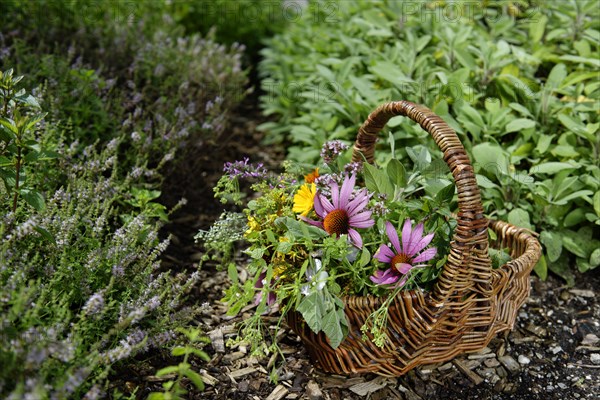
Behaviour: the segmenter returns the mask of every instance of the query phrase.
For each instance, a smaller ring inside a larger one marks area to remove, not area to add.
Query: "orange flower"
[[[317,167],[315,170],[308,174],[304,177],[306,183],[311,184],[319,177],[319,172]]]

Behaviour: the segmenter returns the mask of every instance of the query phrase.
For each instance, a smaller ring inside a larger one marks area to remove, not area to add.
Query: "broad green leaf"
[[[593,195],[595,193],[590,190],[579,190],[557,200],[557,204],[565,204],[574,199],[580,198],[585,199],[589,196]]]
[[[543,231],[540,235],[540,240],[544,246],[550,262],[556,261],[560,256],[562,252],[562,240],[560,234],[556,232],[548,231]]]
[[[542,39],[548,19],[546,15],[542,15],[537,18],[533,18],[529,26],[529,41],[532,43],[538,43]]]
[[[297,311],[300,312],[303,318],[313,332],[317,333],[323,329],[323,314],[322,316],[323,305],[319,297],[320,292],[312,292],[301,301],[297,308]]]
[[[492,172],[496,174],[499,171],[506,174],[508,170],[508,158],[504,150],[498,145],[490,143],[482,143],[473,147],[472,150],[474,157],[475,164],[484,170]]]
[[[528,214],[527,211],[520,209],[512,209],[508,214],[508,222],[516,226],[525,228],[532,229],[530,222],[529,212]]]
[[[571,164],[563,162],[548,162],[540,164],[533,166],[530,170],[530,174],[554,174],[566,170],[570,170],[579,168]]]
[[[579,224],[580,223],[585,220],[585,210],[582,208],[577,208],[573,210],[564,218],[563,225],[566,227],[572,227]]]
[[[600,191],[599,191],[595,193],[593,199],[593,204],[594,210],[596,213],[596,215],[600,217]]]
[[[44,198],[40,192],[33,190],[28,189],[20,192],[22,196],[28,204],[38,211],[44,210],[45,206],[45,202]]]
[[[371,260],[371,255],[369,251],[365,246],[362,251],[360,259],[358,263],[358,267],[361,268],[367,265],[368,265]]]
[[[579,257],[586,258],[591,254],[586,251],[586,242],[588,239],[583,237],[577,233],[572,231],[564,231],[565,233],[562,240],[563,242],[563,246],[570,252],[574,254]]]
[[[386,173],[371,164],[366,163],[363,164],[365,180],[365,184],[368,189],[373,192],[381,194],[385,194],[390,197],[394,195],[394,190],[389,178]]]
[[[554,66],[551,71],[546,82],[546,88],[553,89],[557,88],[566,77],[567,75],[567,70],[565,65],[561,63]]]
[[[506,129],[505,130],[507,133],[512,132],[514,132],[535,127],[536,123],[535,121],[528,119],[523,118],[519,118],[512,121],[506,125]]]
[[[574,63],[580,63],[584,64],[589,65],[596,68],[600,68],[600,59],[596,58],[592,58],[584,57],[569,55],[564,55],[559,57],[560,60],[565,61],[570,61]]]
[[[285,242],[280,242],[278,243],[276,251],[283,254],[288,254],[292,248],[293,244],[290,242],[289,242],[283,241]]]
[[[586,128],[582,123],[578,122],[569,116],[565,114],[558,114],[558,118],[563,125],[568,129],[579,136],[584,138],[594,143],[596,139],[592,133],[588,132]]]
[[[387,166],[387,173],[394,184],[399,187],[404,187],[406,184],[406,171],[404,166],[399,160],[395,159],[391,159]]]
[[[537,146],[535,146],[535,150],[539,153],[543,155],[548,149],[548,148],[552,142],[552,136],[546,135],[540,135],[540,137],[538,140]]]
[[[230,263],[228,267],[228,275],[231,280],[233,285],[237,285],[239,282],[238,273],[236,265],[234,263]]]
[[[548,272],[548,268],[545,256],[542,254],[538,262],[534,268],[535,273],[539,276],[538,277],[544,281],[547,279]]]
[[[454,182],[445,187],[436,194],[436,201],[440,204],[449,204],[452,200],[454,196],[455,190],[456,188]]]
[[[179,346],[175,346],[171,351],[171,354],[174,356],[181,356],[190,353],[186,347]]]
[[[575,279],[572,270],[570,266],[570,262],[568,257],[565,256],[554,262],[550,262],[548,265],[549,270],[554,273],[566,280],[568,286],[573,287]]]
[[[407,83],[411,83],[414,81],[405,75],[399,67],[399,66],[391,62],[382,60],[377,62],[376,64],[370,67],[370,71],[380,78],[388,81],[399,87],[405,86]]]
[[[339,318],[340,316],[335,309],[331,309],[325,316],[323,320],[323,331],[326,335],[329,340],[329,343],[332,348],[335,349],[340,345],[344,338],[344,332],[342,328],[342,323]]]

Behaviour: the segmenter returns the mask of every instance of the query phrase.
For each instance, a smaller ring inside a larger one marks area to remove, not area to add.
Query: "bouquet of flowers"
[[[264,341],[259,317],[278,306],[282,316],[289,312],[299,312],[313,332],[324,332],[333,348],[339,347],[348,331],[343,299],[346,295],[383,297],[387,299],[361,329],[376,344],[383,347],[388,305],[401,290],[430,290],[445,263],[455,222],[452,214],[455,186],[448,177],[444,162],[432,162],[430,153],[425,147],[405,149],[415,165],[409,170],[395,158],[388,159],[384,169],[365,163],[349,162],[348,146],[340,141],[330,141],[323,146],[320,165],[310,168],[285,161],[283,171],[278,173],[269,172],[262,164],[251,164],[248,159],[225,164],[225,174],[215,189],[216,195],[223,200],[246,205],[241,213],[228,212],[208,231],[200,234],[207,248],[230,254],[225,245],[241,239],[247,246],[245,253],[249,258],[245,280],[232,262],[228,269],[233,283],[224,297],[233,315],[256,304],[255,317],[246,320],[242,335],[257,349]],[[247,199],[244,187],[253,193]]]

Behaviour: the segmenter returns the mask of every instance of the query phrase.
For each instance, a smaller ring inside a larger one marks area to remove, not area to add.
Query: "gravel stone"
[[[523,365],[525,365],[529,364],[531,360],[527,357],[524,355],[519,355],[518,358],[518,362]]]

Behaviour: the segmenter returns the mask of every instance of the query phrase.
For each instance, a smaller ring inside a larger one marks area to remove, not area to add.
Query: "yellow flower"
[[[316,186],[313,182],[312,184],[306,184],[302,185],[294,197],[293,211],[302,215],[307,216],[309,212],[313,209],[314,199],[316,192]]]
[[[260,223],[252,216],[248,216],[248,220],[247,225],[249,229],[246,231],[244,235],[247,236],[253,232],[255,231],[259,231],[260,229]]]

